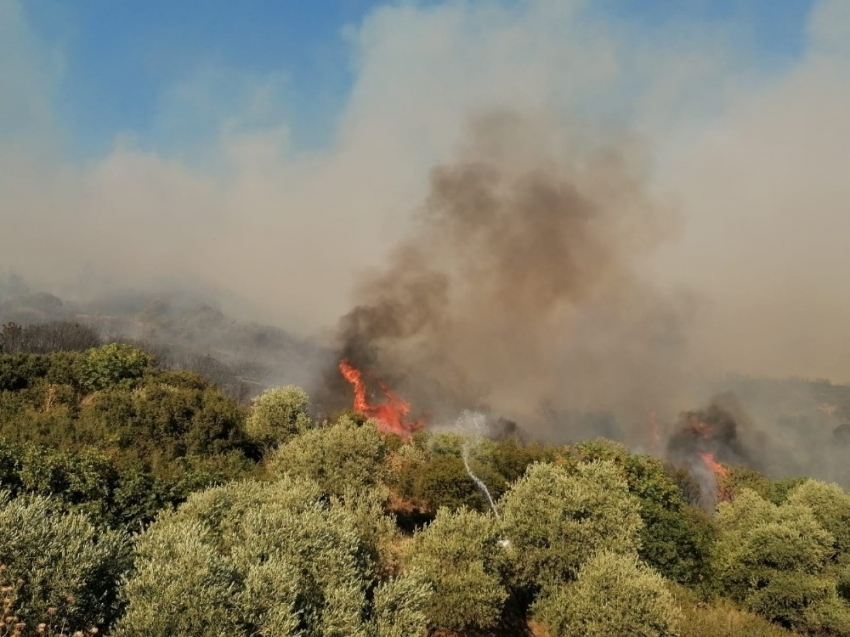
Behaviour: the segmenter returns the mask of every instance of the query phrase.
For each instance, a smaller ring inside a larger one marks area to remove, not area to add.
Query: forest
[[[37,326],[5,325],[0,340],[0,574],[3,608],[0,635],[229,636],[378,637],[476,635],[706,637],[806,635],[850,635],[850,494],[838,485],[804,477],[773,480],[750,468],[726,465],[716,474],[716,505],[706,510],[704,488],[688,469],[601,438],[566,445],[537,442],[506,431],[494,437],[427,428],[408,437],[382,433],[373,421],[349,409],[317,419],[306,392],[293,385],[270,387],[247,400],[193,371],[176,369],[134,344],[102,341],[95,329],[62,321]]]

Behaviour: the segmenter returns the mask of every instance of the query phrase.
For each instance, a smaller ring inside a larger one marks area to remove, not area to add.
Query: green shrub
[[[310,637],[391,635],[423,633],[427,587],[413,577],[391,580],[380,587],[372,557],[377,552],[357,515],[344,502],[328,502],[319,486],[312,481],[287,477],[272,483],[247,482],[233,483],[192,495],[176,512],[163,514],[138,540],[136,569],[122,593],[128,608],[115,633],[124,636],[192,635],[196,637],[225,635],[300,635]],[[409,591],[411,598],[399,597]]]
[[[124,536],[116,532],[97,530],[83,514],[61,512],[61,507],[50,498],[34,497],[5,500],[0,505],[0,564],[4,565],[3,576],[11,584],[17,617],[31,627],[48,620],[57,625],[81,629],[96,627],[102,630],[115,619],[120,609],[117,598],[120,579],[130,565],[128,545]]]
[[[639,561],[636,555],[626,555],[603,551],[589,559],[580,569],[575,582],[557,587],[550,595],[545,596],[534,605],[535,614],[547,626],[550,637],[609,637],[618,635],[644,637],[678,637],[681,612],[659,574]]]
[[[152,357],[142,350],[122,343],[112,343],[101,347],[87,350],[82,357],[78,359],[76,371],[78,381],[81,387],[87,391],[96,391],[114,387],[130,387],[141,378],[151,367],[153,363]]]
[[[308,415],[309,397],[300,387],[290,386],[270,388],[264,391],[253,400],[251,411],[245,423],[246,432],[255,440],[268,447],[286,443],[294,437],[310,428],[312,424]]]
[[[850,554],[850,495],[837,485],[809,479],[789,491],[787,498],[788,503],[807,506],[824,529],[833,535],[835,539],[835,548],[839,556]]]
[[[433,593],[426,580],[415,570],[404,576],[390,579],[382,583],[375,589],[373,603],[373,637],[405,637],[423,635],[427,620],[425,609]]]
[[[599,550],[608,549],[626,554],[636,551],[639,546],[639,535],[642,524],[637,500],[628,491],[628,485],[615,465],[607,460],[580,464],[573,473],[552,464],[533,464],[523,477],[515,483],[499,502],[501,514],[501,532],[510,545],[506,552],[511,559],[517,583],[522,586],[549,587],[574,578],[582,564]]]
[[[508,594],[501,581],[497,560],[501,551],[494,517],[460,508],[456,513],[442,508],[430,525],[415,535],[411,551],[410,563],[414,569],[422,573],[425,579],[433,588],[434,594],[427,608],[428,623],[432,628],[454,631],[478,630],[492,628],[498,623]]]
[[[435,512],[442,508],[456,510],[464,507],[481,511],[489,508],[485,498],[469,476],[460,457],[445,455],[431,459],[418,468],[412,466],[407,469],[408,475],[402,476],[410,486],[410,491],[404,494],[431,512]]]
[[[382,436],[370,422],[360,427],[345,418],[334,425],[326,428],[310,430],[278,448],[269,461],[269,470],[272,475],[290,475],[310,478],[320,485],[326,494],[342,495],[350,488],[369,488],[380,484],[385,474],[386,467],[387,447]]]
[[[671,590],[682,613],[680,628],[680,637],[792,637],[793,633],[759,616],[736,607],[730,600],[721,598],[708,602],[697,597],[690,591],[682,587],[672,586]]]
[[[623,445],[602,439],[572,445],[571,450],[583,460],[609,460],[621,468],[631,493],[638,498],[643,526],[640,537],[640,557],[664,576],[680,583],[693,586],[710,578],[711,548],[714,536],[714,530],[710,518],[701,511],[687,503],[678,484],[658,459],[642,454],[631,454]]]
[[[850,607],[840,595],[835,573],[829,567],[831,559],[835,554],[835,538],[819,524],[811,509],[802,503],[802,498],[777,506],[761,498],[753,491],[745,489],[734,501],[718,505],[717,522],[719,533],[716,548],[715,566],[720,589],[750,610],[770,620],[804,632],[824,632],[835,635],[850,635]]]

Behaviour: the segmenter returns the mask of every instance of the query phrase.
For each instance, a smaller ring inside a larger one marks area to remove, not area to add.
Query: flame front
[[[352,386],[354,393],[354,399],[353,410],[377,421],[379,431],[395,434],[403,438],[409,438],[412,433],[424,426],[424,421],[408,421],[407,417],[410,412],[410,404],[381,383],[380,387],[385,397],[385,402],[377,405],[369,405],[366,388],[361,371],[343,359],[339,364],[340,372]]]

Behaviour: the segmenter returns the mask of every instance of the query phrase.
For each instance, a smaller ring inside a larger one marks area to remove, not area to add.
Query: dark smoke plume
[[[757,435],[746,428],[751,428],[737,398],[731,392],[714,397],[707,408],[681,413],[675,432],[668,441],[667,448],[668,459],[677,464],[686,466],[698,460],[700,453],[709,453],[720,463],[757,469],[761,469],[759,460],[751,450],[752,442],[746,443],[746,437]]]
[[[455,161],[432,170],[430,194],[418,217],[415,233],[396,248],[387,268],[364,281],[357,294],[357,305],[340,320],[338,353],[373,378],[383,378],[433,420],[453,419],[461,408],[482,409],[540,428],[539,409],[604,410],[639,415],[669,399],[682,374],[681,364],[687,323],[685,308],[658,293],[638,276],[636,264],[665,236],[672,216],[647,194],[642,167],[626,148],[585,149],[553,127],[502,113],[476,120]],[[335,368],[328,371],[320,402],[337,408],[349,404],[350,390]],[[561,438],[557,425],[539,433]]]

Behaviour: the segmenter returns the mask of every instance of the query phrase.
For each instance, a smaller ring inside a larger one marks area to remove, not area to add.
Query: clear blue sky
[[[352,81],[349,46],[344,36],[346,26],[356,26],[380,3],[373,0],[256,0],[236,3],[230,0],[186,1],[182,0],[29,0],[24,5],[26,21],[41,41],[62,51],[64,69],[52,97],[54,110],[71,137],[72,154],[82,157],[104,153],[118,132],[132,132],[140,144],[158,145],[169,132],[157,116],[161,102],[177,87],[207,69],[226,69],[226,74],[211,79],[207,87],[222,105],[239,92],[233,84],[243,78],[276,76],[279,80],[276,105],[292,124],[294,143],[301,148],[325,145],[332,134],[334,121],[344,106]],[[812,0],[600,0],[593,10],[610,14],[644,28],[649,38],[656,26],[675,19],[727,23],[730,35],[752,50],[765,67],[781,66],[798,57],[803,45],[803,31]],[[205,131],[205,118],[214,116],[199,110],[195,119],[199,136]]]

